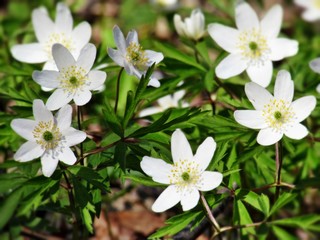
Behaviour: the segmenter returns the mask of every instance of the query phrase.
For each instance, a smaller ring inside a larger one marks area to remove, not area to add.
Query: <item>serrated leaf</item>
[[[316,226],[319,232],[320,230],[320,224],[319,226],[320,219],[320,215],[314,214],[308,214],[310,215],[299,216],[297,217],[285,218],[273,221],[270,223],[277,225],[281,225],[285,226],[296,227],[308,230],[311,226]]]
[[[277,200],[273,205],[268,215],[268,217],[273,215],[274,213],[287,204],[296,198],[297,194],[291,193],[282,193]]]
[[[148,237],[151,239],[160,238],[166,236],[171,236],[177,233],[183,229],[191,222],[201,214],[203,212],[187,212],[173,217],[167,220],[166,223],[167,225],[157,230],[157,232]]]
[[[124,136],[124,132],[120,122],[117,117],[110,105],[108,100],[106,99],[104,103],[105,108],[103,108],[104,116],[106,121],[109,125],[112,131],[118,135],[118,136],[122,137]]]
[[[272,230],[277,238],[279,239],[292,240],[298,240],[298,238],[288,233],[288,232],[281,228],[276,226],[272,226]]]
[[[126,143],[122,142],[120,142],[116,145],[115,150],[114,157],[115,161],[119,163],[122,170],[123,171],[125,172],[126,168],[126,153],[127,147]]]

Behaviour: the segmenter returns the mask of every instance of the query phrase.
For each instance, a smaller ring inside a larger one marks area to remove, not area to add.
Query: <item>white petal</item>
[[[124,67],[124,61],[125,61],[124,57],[120,51],[119,50],[115,50],[111,48],[108,48],[108,54],[111,59],[120,66],[123,67]]]
[[[155,114],[156,113],[162,112],[163,110],[163,108],[156,106],[154,107],[152,107],[141,110],[139,114],[139,117],[143,117]]]
[[[299,123],[297,123],[292,126],[287,128],[285,132],[284,133],[288,138],[299,140],[307,136],[308,132],[307,128],[301,124]]]
[[[58,76],[59,78],[60,73],[56,71],[49,70],[45,70],[41,71],[34,71],[32,75],[33,80],[43,87],[49,88],[52,89],[57,88],[59,85]]]
[[[176,14],[175,13],[173,20],[175,28],[177,32],[180,36],[185,36],[184,28],[184,24],[182,20],[180,15]]]
[[[318,84],[316,88],[316,90],[319,94],[320,92],[320,84]]]
[[[258,28],[260,23],[257,15],[250,5],[249,4],[245,2],[242,2],[236,6],[235,13],[235,17],[237,28],[242,31],[246,30],[250,30],[253,28]]]
[[[80,50],[81,49],[88,43],[91,37],[92,30],[90,24],[86,22],[82,22],[76,26],[72,32],[71,36],[74,41],[76,45],[76,49]],[[73,57],[78,58],[77,54]]]
[[[14,159],[17,161],[23,162],[30,161],[39,157],[44,153],[44,149],[41,148],[41,145],[39,145],[35,142],[33,142],[29,141],[21,145],[17,152],[14,155]]]
[[[267,128],[260,130],[257,137],[257,142],[261,145],[266,146],[274,144],[280,140],[283,136],[283,133],[277,132],[270,128]]]
[[[267,127],[268,126],[263,117],[261,111],[253,110],[236,110],[234,113],[234,117],[237,122],[242,125],[252,129],[262,129]]]
[[[78,59],[76,65],[83,68],[86,72],[87,73],[90,71],[94,63],[96,56],[96,48],[93,44],[89,43],[82,48]]]
[[[254,83],[255,82],[252,82],[245,84],[245,92],[248,98],[256,110],[261,110],[264,108],[265,104],[269,102],[273,97],[267,90],[258,84]]]
[[[119,27],[116,24],[113,29],[113,33],[115,42],[118,49],[121,53],[125,53],[126,51],[126,47],[127,47],[125,39],[123,34]]]
[[[200,198],[200,194],[198,190],[194,187],[190,188],[189,187],[181,199],[181,203],[183,211],[187,211],[195,207],[198,203]]]
[[[22,44],[14,45],[11,49],[11,53],[14,58],[19,61],[29,63],[40,63],[44,62],[48,60],[48,53],[44,51],[40,43],[31,43],[29,44]]]
[[[265,61],[263,65],[255,66],[249,66],[247,69],[247,73],[251,80],[252,81],[262,86],[263,87],[267,87],[270,83],[272,78],[273,68],[272,62],[267,60],[268,61]]]
[[[153,63],[157,64],[162,61],[164,57],[162,53],[153,51],[151,50],[145,50],[146,57],[148,58],[148,66],[151,66]]]
[[[51,176],[57,167],[59,161],[58,158],[52,156],[55,154],[51,151],[44,153],[41,158],[42,171],[44,176],[49,177]]]
[[[278,61],[283,59],[284,58],[296,55],[298,51],[298,43],[296,40],[292,40],[284,38],[277,38],[269,41],[269,46],[271,51],[270,55],[270,59],[273,61]]]
[[[63,3],[58,3],[57,6],[56,18],[55,20],[56,26],[59,30],[60,31],[66,33],[71,33],[73,25],[73,19],[70,11],[68,7]]]
[[[192,150],[187,139],[184,134],[180,129],[176,129],[172,135],[171,140],[171,151],[174,164],[175,163],[179,162],[181,160],[189,160],[193,159],[193,157]]]
[[[70,127],[63,131],[62,132],[62,133],[65,139],[65,144],[70,147],[78,144],[82,142],[86,139],[86,133],[82,131],[75,129],[71,127]]]
[[[281,99],[291,103],[293,98],[294,92],[294,83],[291,79],[291,76],[289,72],[285,70],[282,70],[278,72],[277,77],[275,83],[274,92],[274,96],[275,98],[280,100]]]
[[[58,111],[55,117],[57,121],[57,125],[60,131],[60,132],[64,132],[63,131],[71,126],[72,116],[72,107],[69,105],[65,105]]]
[[[64,147],[66,148],[63,148],[62,152],[59,153],[59,157],[58,157],[60,161],[64,162],[65,164],[72,165],[77,161],[77,159],[74,154],[72,150],[68,147]]]
[[[53,120],[53,116],[52,114],[47,108],[44,104],[42,100],[37,99],[33,101],[33,113],[34,117],[37,122],[43,121],[45,122]]]
[[[138,35],[136,31],[135,30],[131,30],[131,32],[130,30],[126,38],[126,46],[130,46],[129,45],[131,42],[138,43]]]
[[[239,31],[236,29],[219,24],[215,23],[213,23],[208,25],[208,32],[209,34],[218,45],[225,50],[230,53],[234,53],[238,51],[237,44],[237,43],[239,36]]]
[[[76,105],[81,106],[82,106],[89,102],[92,96],[92,94],[90,90],[86,89],[84,89],[84,90],[76,92],[73,98],[74,101]]]
[[[283,11],[282,7],[278,4],[276,4],[268,11],[264,17],[261,22],[261,29],[263,34],[269,38],[276,38],[279,34],[281,27],[283,15]]]
[[[48,99],[46,103],[47,108],[52,111],[55,110],[56,110],[67,104],[72,100],[73,96],[73,95],[67,93],[62,89],[56,89],[51,95]]]
[[[181,199],[181,197],[176,188],[176,186],[172,185],[170,185],[163,191],[157,199],[152,206],[152,210],[155,212],[162,212],[167,210],[177,204]]]
[[[309,63],[310,68],[315,72],[318,73],[320,73],[320,58],[317,58],[313,60]]]
[[[25,139],[30,141],[34,141],[34,137],[32,132],[37,125],[37,122],[33,120],[27,119],[15,119],[11,121],[11,128],[18,134]]]
[[[97,70],[93,70],[88,73],[88,83],[90,84],[89,86],[89,90],[93,90],[98,88],[102,86],[106,79],[107,75],[105,72]]]
[[[316,21],[320,19],[320,11],[317,9],[308,9],[304,11],[302,15],[302,18],[307,21],[312,22]]]
[[[215,70],[216,74],[219,78],[225,79],[238,75],[244,71],[247,67],[247,61],[244,60],[241,54],[230,54],[219,63]]]
[[[296,117],[295,120],[296,122],[300,122],[307,118],[311,113],[314,109],[316,105],[316,98],[313,96],[305,96],[294,101],[291,105],[293,111],[296,115],[294,116]]]
[[[42,7],[40,7],[32,11],[32,22],[35,34],[39,42],[44,42],[46,41],[48,36],[54,31],[54,24],[52,20],[50,19],[47,11],[46,8]]]
[[[208,166],[214,154],[216,147],[216,143],[212,137],[207,137],[204,141],[198,148],[195,155],[194,154],[193,160],[197,163],[198,163],[201,170],[202,171],[204,171]]]
[[[294,0],[294,3],[302,7],[307,8],[311,7],[312,5],[312,1],[308,0]]]
[[[52,55],[54,59],[58,69],[61,71],[65,68],[69,68],[68,67],[76,64],[76,62],[74,58],[67,48],[66,48],[61,44],[57,44],[59,43],[52,45]]]
[[[156,88],[160,87],[161,84],[160,83],[158,79],[151,77],[148,83],[148,86],[151,86]]]
[[[171,173],[172,165],[167,163],[161,159],[154,158],[146,156],[144,156],[140,164],[142,170],[148,175],[152,177],[153,181],[165,184],[169,184],[171,182],[170,181],[168,177]]]
[[[44,63],[43,70],[51,70],[58,71],[58,69],[53,59],[48,60],[45,64]]]
[[[209,191],[213,189],[218,187],[221,184],[223,177],[224,176],[220,173],[218,172],[206,171],[204,172],[203,172],[201,177],[202,179],[201,185],[198,189],[201,191]]]

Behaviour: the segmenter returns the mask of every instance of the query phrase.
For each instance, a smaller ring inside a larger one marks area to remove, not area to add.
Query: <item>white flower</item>
[[[290,73],[284,70],[278,72],[275,84],[273,97],[266,89],[253,82],[245,84],[245,91],[248,98],[251,102],[256,110],[238,110],[234,112],[235,121],[247,127],[254,129],[261,129],[258,134],[257,139],[258,143],[265,146],[273,144],[277,142],[285,135],[292,139],[301,139],[308,134],[307,128],[299,123],[309,116],[316,105],[316,98],[313,96],[306,96],[298,99],[292,102],[294,93],[294,83],[291,79]]]
[[[205,21],[204,16],[201,10],[200,9],[196,9],[192,11],[191,16],[182,21],[181,16],[177,14],[174,15],[174,24],[175,28],[179,35],[196,41],[203,37],[205,33]]]
[[[125,39],[121,31],[117,25],[113,29],[113,33],[114,37],[118,50],[115,50],[111,48],[108,48],[108,53],[112,60],[120,66],[124,68],[129,75],[134,75],[140,79],[146,72],[149,67],[154,63],[158,64],[164,58],[162,53],[160,53],[150,50],[144,50],[141,46],[138,41],[138,36],[135,30],[130,31]],[[155,87],[160,87],[160,82],[155,78],[151,77],[148,85]]]
[[[156,212],[162,212],[172,207],[180,201],[184,212],[193,208],[197,205],[200,196],[199,191],[209,191],[217,187],[221,184],[223,176],[220,172],[205,171],[209,164],[216,148],[216,144],[212,137],[208,137],[198,148],[195,155],[193,155],[192,150],[185,136],[181,130],[177,129],[172,135],[171,140],[171,149],[173,161],[172,165],[160,159],[144,156],[140,164],[143,171],[150,176],[151,176],[154,181],[157,182],[169,185],[161,194],[152,206],[152,210]]]
[[[171,11],[177,9],[179,5],[178,0],[150,0],[150,3],[154,5],[156,6],[154,7],[159,7],[165,10]]]
[[[70,147],[83,142],[86,138],[86,133],[78,130],[71,127],[72,113],[72,108],[70,105],[66,105],[58,111],[54,117],[41,100],[37,99],[33,101],[33,113],[35,120],[25,119],[15,119],[11,122],[11,126],[14,131],[27,140],[27,142],[22,145],[14,155],[14,159],[21,162],[26,162],[41,157],[42,172],[46,177],[50,177],[56,169],[59,160],[69,165],[76,163],[76,158]]]
[[[302,15],[302,18],[307,21],[311,22],[315,21],[320,20],[320,1],[318,0],[296,0],[293,2],[298,5],[304,8],[305,8],[305,10]]]
[[[158,106],[156,106],[144,109],[139,113],[139,116],[142,117],[165,111],[166,109],[171,108],[176,108],[180,106],[180,104],[179,103],[183,96],[184,96],[185,92],[184,90],[181,90],[176,92],[171,95],[163,96],[165,97],[160,98],[157,100]],[[188,103],[183,101],[182,103],[181,101],[181,107],[188,107],[189,105]]]
[[[320,58],[317,58],[313,60],[309,63],[310,68],[315,72],[320,74]],[[316,89],[317,92],[320,93],[320,85],[319,83]]]
[[[281,5],[276,5],[269,10],[260,22],[255,11],[246,3],[244,2],[237,5],[235,11],[235,20],[238,29],[231,28],[217,23],[209,24],[208,31],[211,37],[215,40],[217,44],[225,50],[230,53],[227,57],[220,62],[216,68],[216,74],[219,78],[226,79],[242,73],[245,69],[251,80],[264,87],[268,86],[271,80],[273,71],[272,61],[279,61],[286,57],[292,56],[296,54],[298,50],[298,42],[294,40],[290,40],[285,38],[278,38],[282,21],[283,11]]]
[[[106,73],[98,70],[90,70],[94,62],[96,55],[96,47],[92,44],[88,43],[81,51],[79,57],[76,61],[70,52],[62,44],[54,44],[52,48],[52,54],[59,71],[52,70],[34,71],[32,76],[35,81],[43,87],[56,89],[48,99],[46,105],[49,110],[56,110],[68,103],[73,99],[76,105],[82,106],[90,101],[92,95],[91,90],[94,90],[102,86],[106,78]]]
[[[12,56],[19,61],[29,63],[41,63],[45,62],[43,69],[52,70],[57,70],[53,60],[51,51],[53,44],[58,43],[64,45],[72,54],[76,59],[79,55],[81,50],[89,41],[91,37],[91,27],[87,22],[83,22],[73,29],[73,20],[69,9],[64,3],[58,3],[57,6],[55,23],[51,20],[45,7],[41,7],[32,11],[32,22],[36,37],[39,42],[15,45],[11,49]]]

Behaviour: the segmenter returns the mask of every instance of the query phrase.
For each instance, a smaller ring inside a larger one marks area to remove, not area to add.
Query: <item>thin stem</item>
[[[278,198],[280,193],[281,175],[282,161],[283,163],[282,154],[282,144],[281,140],[275,144],[275,152],[276,168],[275,179],[276,187],[275,198],[275,202]]]
[[[122,73],[124,69],[125,68],[121,68],[119,73],[118,76],[117,80],[116,93],[116,98],[115,102],[114,111],[116,114],[118,105],[119,99],[120,85],[120,81]]]
[[[71,185],[67,175],[63,169],[63,165],[62,167],[59,163],[61,170],[62,168],[62,173],[65,179],[67,187],[68,196],[71,210],[72,210],[73,226],[74,226],[73,231],[73,239],[79,239],[79,222],[77,216],[75,201],[72,190],[73,188]]]
[[[205,209],[206,213],[207,216],[215,229],[217,233],[220,233],[220,227],[218,223],[213,215],[209,206],[202,192],[200,190],[200,195],[201,201]]]
[[[215,233],[213,237],[213,238],[220,234],[220,233],[231,230],[243,228],[256,227],[261,225],[266,222],[258,222],[249,224],[242,225],[238,225],[230,226],[222,227],[220,230],[220,232]]]
[[[214,78],[218,85],[224,89],[232,98],[236,100],[240,100],[238,96],[232,91],[223,83],[221,81],[219,78],[216,77]]]
[[[82,128],[81,124],[82,120],[82,116],[81,107],[79,106],[77,106],[77,116],[78,128],[81,132]],[[81,141],[80,146],[80,160],[81,158],[80,164],[83,165],[84,165],[83,148],[83,144]]]

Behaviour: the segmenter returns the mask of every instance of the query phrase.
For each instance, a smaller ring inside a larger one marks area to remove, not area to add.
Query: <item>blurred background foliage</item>
[[[34,1],[20,0],[9,0],[0,3],[0,133],[0,239],[45,239],[52,237],[59,239],[88,239],[126,239],[121,237],[127,236],[131,239],[145,239],[152,234],[153,239],[171,235],[175,239],[210,238],[210,227],[200,206],[184,214],[178,205],[164,214],[152,214],[149,207],[161,191],[162,187],[143,174],[139,164],[143,156],[151,156],[171,161],[170,137],[175,128],[181,128],[186,134],[194,150],[208,135],[214,137],[218,146],[209,169],[224,173],[223,184],[218,190],[205,194],[221,226],[242,225],[260,223],[255,226],[230,230],[223,235],[229,239],[320,239],[320,224],[319,166],[320,152],[320,110],[318,105],[305,123],[311,133],[304,139],[298,142],[284,137],[282,181],[291,185],[281,187],[281,196],[275,201],[275,187],[269,186],[274,182],[275,164],[275,146],[263,147],[256,143],[257,132],[241,126],[235,122],[233,115],[234,109],[248,109],[252,108],[243,91],[244,84],[250,81],[245,73],[223,81],[224,86],[233,91],[237,98],[232,98],[215,80],[214,67],[227,54],[207,35],[197,44],[178,37],[173,27],[173,14],[177,13],[188,17],[192,9],[199,7],[204,12],[206,24],[217,22],[234,27],[234,2],[213,0],[203,1],[180,0],[178,8],[168,9],[145,0],[104,1],[94,0],[66,0],[72,11],[75,25],[84,20],[89,22],[93,29],[91,42],[99,48],[95,65],[108,73],[104,92],[96,93],[89,103],[83,107],[83,127],[89,136],[84,143],[84,151],[87,156],[84,165],[70,166],[61,165],[50,179],[39,174],[40,162],[37,160],[25,163],[13,162],[13,154],[24,141],[9,127],[13,118],[27,118],[32,116],[32,101],[37,98],[48,99],[49,93],[41,91],[40,86],[33,81],[31,75],[34,70],[41,70],[42,65],[21,63],[11,58],[10,49],[14,44],[32,42],[35,38],[31,22],[31,10],[42,5],[46,7],[53,18],[57,1],[47,0]],[[289,69],[295,84],[295,99],[307,95],[314,95],[319,102],[319,94],[314,90],[320,81],[320,76],[312,71],[308,66],[309,61],[320,55],[320,28],[318,23],[306,23],[300,17],[301,10],[290,0],[249,1],[257,11],[260,16],[275,3],[280,3],[284,9],[284,21],[282,27],[282,35],[299,41],[299,53],[275,64],[274,77],[268,89],[272,90],[277,72],[281,69]],[[156,69],[164,75],[159,88],[146,87],[146,79],[139,80],[124,73],[122,77],[118,114],[113,113],[117,77],[120,69],[107,55],[107,47],[115,47],[111,29],[116,23],[126,35],[129,30],[137,29],[142,47],[162,52],[165,58]],[[141,109],[155,104],[156,100],[180,89],[186,90],[184,100],[190,103],[190,108],[174,108],[140,119],[138,114]],[[75,206],[70,206],[68,194],[74,194]],[[195,50],[198,54],[199,62],[194,58]],[[68,181],[63,177],[63,173],[67,173]],[[71,190],[66,182],[71,181]],[[146,230],[147,224],[152,226]]]

